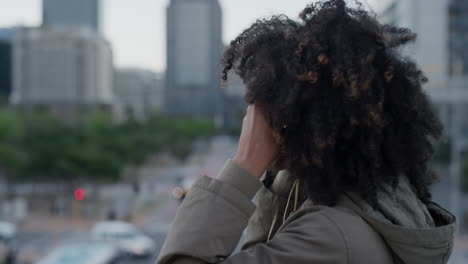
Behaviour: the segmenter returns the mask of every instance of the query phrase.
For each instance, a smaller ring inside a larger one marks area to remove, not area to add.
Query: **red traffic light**
[[[79,201],[84,200],[84,199],[86,195],[84,190],[80,188],[78,188],[74,191],[74,195],[75,199]]]

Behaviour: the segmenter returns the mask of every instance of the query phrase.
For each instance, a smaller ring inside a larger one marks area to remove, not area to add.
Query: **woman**
[[[375,18],[360,7],[348,8],[343,0],[330,0],[307,6],[300,15],[300,23],[279,15],[268,20],[259,20],[234,40],[225,52],[223,80],[227,80],[228,72],[233,68],[247,86],[246,99],[249,105],[244,121],[237,154],[226,165],[216,179],[202,177],[193,186],[177,215],[157,263],[327,263],[447,263],[452,248],[455,223],[453,215],[431,201],[430,186],[436,178],[427,167],[433,153],[430,141],[440,136],[442,128],[421,88],[426,79],[414,62],[398,53],[401,47],[415,40],[415,35],[408,30],[378,23]],[[232,254],[245,228],[246,240],[240,252]],[[250,201],[257,192],[257,207]]]

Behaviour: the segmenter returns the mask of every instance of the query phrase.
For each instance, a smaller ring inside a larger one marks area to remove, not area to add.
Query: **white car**
[[[14,237],[16,233],[16,229],[15,225],[9,222],[0,222],[0,242],[4,241],[8,241]]]
[[[149,237],[140,232],[136,227],[129,223],[120,221],[105,221],[96,223],[92,230],[92,236],[95,240],[100,241],[108,242],[118,247],[124,256],[141,257],[146,257],[150,256],[155,252],[156,248],[155,242]]]
[[[43,259],[36,264],[113,264],[117,262],[119,256],[119,252],[117,248],[111,245],[107,244],[91,242],[92,243],[88,243],[72,244],[58,247]]]

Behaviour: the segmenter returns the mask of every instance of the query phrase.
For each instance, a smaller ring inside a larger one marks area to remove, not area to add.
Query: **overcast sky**
[[[116,67],[132,67],[147,68],[160,72],[165,70],[165,52],[166,48],[165,41],[166,32],[165,27],[165,13],[169,0],[102,0],[102,26],[105,37],[109,39],[114,51]],[[259,17],[282,13],[296,19],[298,14],[306,4],[312,2],[311,0],[220,0],[223,10],[223,39],[226,44]],[[6,27],[16,25],[22,25],[35,26],[41,23],[41,16],[42,0],[0,0],[0,27]],[[380,0],[361,0],[361,2],[371,4],[376,3]]]

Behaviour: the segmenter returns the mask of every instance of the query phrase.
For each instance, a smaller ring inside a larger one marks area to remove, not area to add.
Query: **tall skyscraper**
[[[99,4],[99,0],[43,0],[43,25],[47,26],[50,25],[79,26],[79,27],[86,26],[90,27],[98,32],[100,28]]]
[[[13,41],[13,89],[10,99],[12,104],[27,108],[42,107],[63,112],[72,112],[97,108],[110,108],[114,100],[113,87],[113,74],[112,51],[109,43],[94,31],[88,28],[74,28],[54,26],[43,28],[18,28]]]
[[[4,29],[0,29],[0,97],[8,97],[11,91],[12,87],[12,42],[14,35],[15,30],[12,28],[6,28]]]
[[[223,49],[222,38],[222,12],[218,0],[172,0],[167,9],[167,70],[165,96],[166,111],[173,115],[182,115],[198,117],[214,117],[220,114],[221,99],[220,82],[220,71],[219,60]]]
[[[450,54],[449,71],[450,75],[455,76],[468,76],[468,1],[464,0],[451,0],[449,8],[449,40]]]

